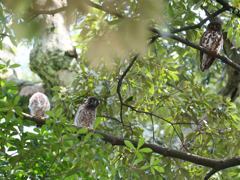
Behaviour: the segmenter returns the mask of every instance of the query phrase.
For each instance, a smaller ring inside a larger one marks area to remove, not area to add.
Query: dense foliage
[[[164,37],[154,39],[154,33],[149,31],[149,27],[160,29],[166,32],[199,23],[206,17],[203,8],[210,13],[219,10],[223,6],[217,1],[184,0],[166,1],[153,0],[143,1],[131,0],[109,1],[83,1],[69,0],[66,9],[66,20],[73,34],[72,40],[81,57],[77,64],[72,65],[76,72],[72,85],[66,87],[52,86],[52,109],[46,113],[50,116],[41,129],[35,128],[31,131],[25,130],[27,126],[33,127],[35,123],[22,114],[22,110],[19,104],[18,86],[16,82],[1,78],[0,95],[0,141],[1,145],[0,156],[0,179],[7,179],[141,179],[203,179],[210,168],[195,163],[161,155],[148,148],[141,148],[145,141],[168,148],[188,152],[195,155],[216,160],[238,156],[239,152],[239,128],[240,105],[237,98],[233,103],[230,97],[224,97],[218,93],[227,83],[225,69],[227,65],[218,59],[205,74],[200,71],[199,64],[199,51],[175,40]],[[37,8],[32,1],[20,0],[15,4],[15,0],[1,1],[0,17],[2,37],[9,36],[13,44],[22,43],[31,44],[36,38],[38,24],[33,19],[42,12],[32,10]],[[78,106],[89,96],[96,96],[102,101],[97,110],[95,129],[115,136],[140,140],[135,148],[130,141],[125,140],[125,146],[115,146],[103,140],[102,136],[88,131],[84,128],[79,130],[72,126],[75,113]],[[240,46],[238,12],[229,10],[219,15],[224,23],[223,28],[231,42],[238,47]],[[181,31],[175,35],[199,44],[200,38],[206,27],[205,23],[201,29],[196,28],[185,31]],[[236,179],[240,178],[239,167],[235,166],[218,172],[214,176],[218,179]],[[0,64],[2,75],[10,68],[18,67],[17,63],[10,66],[9,60],[6,64]],[[240,4],[238,1],[232,0],[233,6],[237,8]],[[79,142],[78,134],[86,134]],[[223,56],[225,51],[220,51]]]

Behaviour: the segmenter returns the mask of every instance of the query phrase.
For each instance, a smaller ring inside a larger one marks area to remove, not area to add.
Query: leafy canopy
[[[120,179],[203,179],[209,168],[175,158],[165,157],[154,152],[149,148],[142,148],[144,142],[153,143],[166,147],[186,151],[196,155],[212,159],[222,159],[239,155],[239,102],[233,103],[229,97],[225,101],[217,92],[226,85],[226,81],[218,82],[225,64],[217,60],[205,75],[199,69],[199,51],[172,39],[158,38],[148,47],[147,43],[154,34],[148,30],[148,26],[166,31],[196,24],[203,19],[204,13],[201,9],[201,5],[208,5],[208,11],[221,9],[221,5],[217,2],[193,0],[165,1],[154,0],[144,1],[127,0],[113,1],[93,1],[104,8],[93,8],[89,1],[77,1],[69,0],[66,10],[66,19],[73,33],[72,41],[76,44],[75,48],[81,51],[81,61],[75,68],[78,73],[74,77],[72,87],[53,87],[54,96],[52,100],[54,104],[52,110],[47,112],[49,117],[41,129],[34,128],[32,133],[23,129],[27,126],[35,125],[24,116],[18,102],[20,98],[16,82],[1,78],[0,103],[0,140],[1,146],[0,157],[0,179]],[[34,2],[22,0],[18,1],[8,0],[1,3],[0,10],[2,34],[7,34],[14,45],[18,43],[31,43],[38,31],[39,24],[33,20],[38,14]],[[96,96],[102,101],[97,111],[96,129],[113,135],[130,139],[139,139],[137,148],[130,141],[125,140],[123,146],[114,146],[102,140],[101,136],[83,129],[78,130],[72,125],[77,106],[92,94]],[[227,37],[239,47],[239,23],[234,13],[224,13],[220,15],[225,22],[224,29],[227,33]],[[198,44],[206,26],[205,24],[201,29],[193,29],[179,32],[177,35]],[[219,179],[238,179],[240,175],[238,166],[222,171],[214,176]],[[4,74],[8,69],[18,67],[9,61],[5,64],[0,64],[1,73]],[[199,125],[193,132],[185,133],[193,125]],[[85,134],[79,142],[78,134]],[[233,5],[238,7],[239,2],[233,1]],[[122,73],[126,73],[124,77],[120,82]],[[134,60],[136,54],[140,55]],[[11,26],[7,25],[12,22]]]

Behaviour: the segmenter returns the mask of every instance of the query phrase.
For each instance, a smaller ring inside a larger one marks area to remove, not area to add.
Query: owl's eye
[[[213,27],[213,25],[210,25],[210,27]]]
[[[221,25],[216,26],[219,28],[220,26]]]
[[[94,102],[94,99],[91,99],[91,102]]]

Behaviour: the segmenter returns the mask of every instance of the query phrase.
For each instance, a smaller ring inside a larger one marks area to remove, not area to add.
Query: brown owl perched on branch
[[[215,22],[210,22],[207,27],[207,29],[201,37],[200,42],[200,46],[201,46],[214,52],[218,54],[219,54],[222,47],[223,41],[222,28],[221,23],[213,21]],[[208,69],[211,66],[215,59],[215,57],[213,57],[200,51],[200,61],[201,63],[200,68],[202,72],[203,72]]]
[[[43,117],[47,118],[48,117],[45,113],[46,110],[50,110],[50,104],[48,98],[45,94],[38,92],[36,94],[35,92],[29,100],[29,106],[28,106],[30,110],[30,112],[32,116]]]
[[[96,97],[89,97],[78,109],[75,118],[75,126],[86,127],[93,128],[96,118],[96,109],[98,106],[100,102]]]

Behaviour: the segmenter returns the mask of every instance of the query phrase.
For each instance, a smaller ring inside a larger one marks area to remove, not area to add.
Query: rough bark
[[[39,75],[49,89],[54,86],[66,86],[71,84],[75,73],[71,64],[77,59],[77,55],[74,47],[72,46],[71,39],[68,28],[66,24],[65,16],[65,12],[61,12],[53,15],[39,15],[37,20],[42,22],[42,28],[40,31],[39,38],[34,41],[33,49],[31,50],[30,57],[30,67],[32,71]],[[36,2],[35,9],[42,10],[50,10],[66,6],[66,0],[52,0],[51,2],[47,1],[40,1],[40,0]]]

